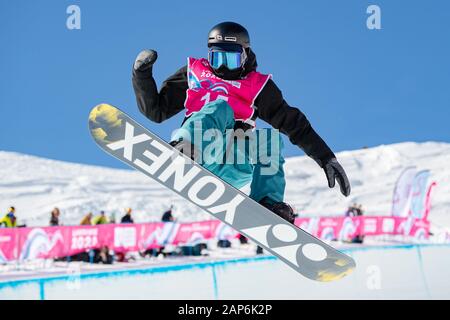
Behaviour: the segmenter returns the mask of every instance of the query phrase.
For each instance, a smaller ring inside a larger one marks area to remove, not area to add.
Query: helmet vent
[[[235,37],[225,37],[226,42],[227,41],[231,41],[236,42],[237,40],[237,38]]]

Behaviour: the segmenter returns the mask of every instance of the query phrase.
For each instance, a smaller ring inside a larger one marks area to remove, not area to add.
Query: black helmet
[[[250,47],[250,39],[248,31],[241,25],[237,23],[233,22],[223,22],[214,26],[210,31],[208,37],[208,47],[217,44],[238,44],[246,49]]]

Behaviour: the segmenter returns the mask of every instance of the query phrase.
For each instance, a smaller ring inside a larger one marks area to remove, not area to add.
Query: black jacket
[[[164,212],[161,219],[162,222],[170,222],[174,221],[173,215],[172,214],[172,210],[167,210],[169,211]]]
[[[134,221],[131,216],[132,215],[127,214],[125,215],[121,218],[121,223],[125,224],[126,223],[132,223],[130,224],[134,223]]]
[[[258,117],[272,125],[272,126],[288,136],[291,142],[301,148],[305,153],[316,161],[320,166],[324,163],[335,156],[329,147],[315,131],[306,117],[299,109],[289,106],[283,97],[281,92],[271,78],[255,100],[256,110],[254,114],[254,118]],[[132,80],[138,106],[141,112],[149,119],[155,122],[159,123],[173,116],[184,109],[184,104],[188,87],[187,76],[187,66],[184,66],[171,76],[165,80],[159,92],[153,78],[151,69],[144,72],[140,72],[133,69]],[[249,58],[245,66],[247,73],[256,69],[257,65],[256,58],[253,52],[250,49]]]

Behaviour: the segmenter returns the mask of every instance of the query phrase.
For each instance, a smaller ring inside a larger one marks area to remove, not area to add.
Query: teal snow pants
[[[269,201],[276,202],[283,201],[285,188],[285,179],[283,167],[285,161],[282,155],[283,142],[278,131],[271,129],[259,129],[247,134],[247,138],[239,137],[238,131],[233,131],[235,123],[233,111],[225,100],[217,100],[206,105],[199,111],[187,118],[181,127],[172,138],[172,141],[183,140],[191,141],[201,156],[198,161],[202,166],[233,186],[239,189],[250,183],[250,197],[256,201],[260,201],[263,197],[268,197]]]

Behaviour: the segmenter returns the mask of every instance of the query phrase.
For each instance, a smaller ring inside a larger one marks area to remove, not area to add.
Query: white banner
[[[414,179],[412,187],[411,200],[411,214],[413,218],[420,219],[424,218],[426,210],[426,197],[428,189],[428,180],[430,176],[430,170],[425,170],[417,173]]]
[[[394,192],[391,212],[392,216],[401,217],[407,217],[409,213],[410,209],[412,189],[413,182],[416,175],[417,171],[415,167],[407,167],[402,173],[398,179],[395,187]]]

